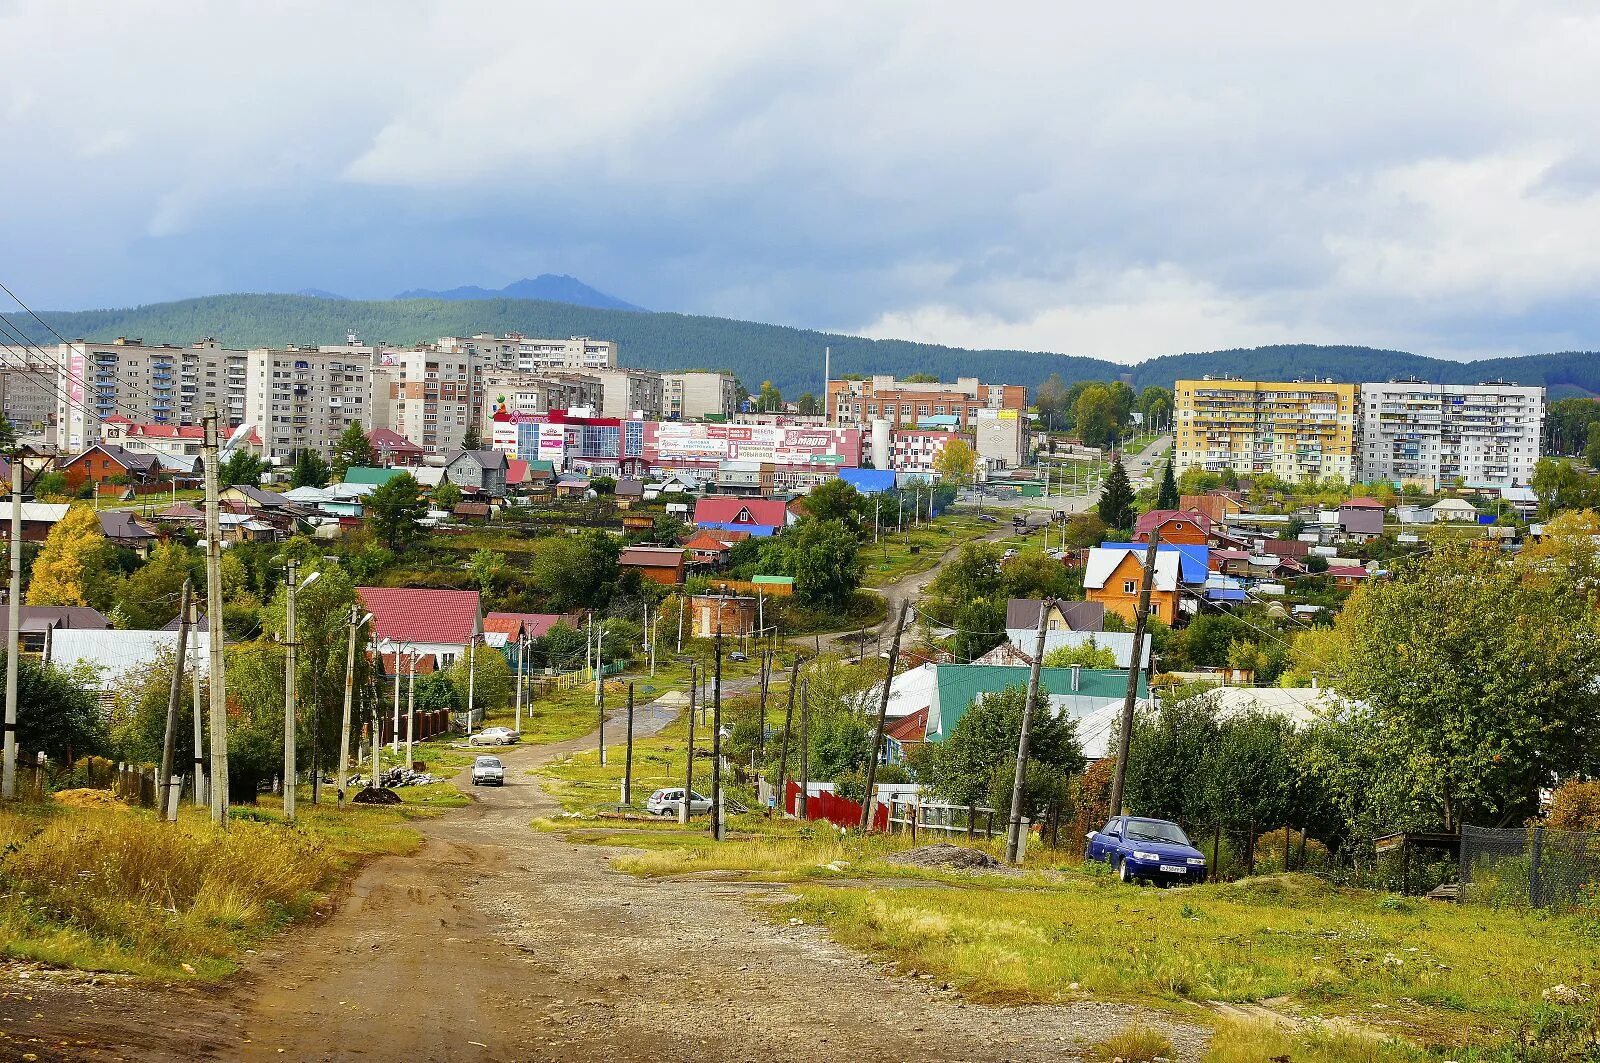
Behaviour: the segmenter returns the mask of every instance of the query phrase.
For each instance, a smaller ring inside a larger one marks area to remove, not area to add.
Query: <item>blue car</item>
[[[1161,884],[1186,883],[1204,883],[1207,872],[1207,862],[1203,854],[1193,846],[1181,828],[1173,822],[1146,818],[1121,816],[1112,818],[1101,831],[1090,832],[1087,859],[1107,862],[1115,868],[1119,879],[1124,882],[1149,881]]]

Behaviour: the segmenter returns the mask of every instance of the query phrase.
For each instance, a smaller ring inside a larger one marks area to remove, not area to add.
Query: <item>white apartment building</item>
[[[30,349],[0,345],[0,401],[6,418],[14,427],[20,439],[51,444],[55,442],[58,419],[57,384],[60,373],[56,364],[45,361]]]
[[[384,350],[373,369],[373,408],[375,425],[391,429],[422,447],[427,454],[440,454],[459,449],[468,427],[474,423],[474,358],[464,351],[420,350]]]
[[[262,441],[262,454],[270,463],[289,464],[298,450],[309,449],[326,456],[342,432],[355,420],[370,428],[373,379],[370,359],[360,355],[293,348],[283,350],[262,348],[249,351],[246,361],[246,396],[244,420],[256,426]]]
[[[56,401],[57,445],[64,451],[77,452],[99,441],[101,419],[118,414],[140,423],[200,425],[207,404],[216,403],[224,424],[230,427],[245,423],[248,351],[225,348],[212,338],[188,346],[148,345],[137,339],[120,338],[108,344],[79,340],[58,345],[59,379]]]
[[[1528,485],[1540,453],[1545,398],[1544,389],[1497,382],[1475,384],[1434,384],[1411,380],[1361,384],[1361,462],[1363,479],[1415,482],[1430,490],[1460,480],[1463,484],[1506,487]]]
[[[552,411],[586,407],[599,408],[603,398],[603,389],[598,381],[589,376],[573,373],[530,374],[489,369],[482,372],[479,381],[482,398],[481,426],[486,444],[494,437],[495,415],[503,412],[525,416],[547,414]]]
[[[471,354],[480,359],[482,365],[509,371],[535,372],[548,369],[605,369],[618,365],[618,350],[615,341],[593,339],[588,337],[573,337],[565,340],[533,338],[514,333],[498,336],[486,333],[467,337],[441,337],[435,346],[442,351]]]
[[[663,374],[639,369],[613,368],[583,371],[581,375],[595,379],[602,387],[601,411],[604,417],[658,419],[663,415]]]
[[[736,415],[738,382],[732,374],[704,371],[687,371],[663,374],[663,414],[667,419],[686,420],[699,420],[708,417],[732,418]]]

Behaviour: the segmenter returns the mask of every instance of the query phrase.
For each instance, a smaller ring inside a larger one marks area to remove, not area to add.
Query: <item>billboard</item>
[[[668,422],[658,425],[654,437],[655,460],[662,463],[740,461],[760,462],[784,465],[831,464],[855,464],[859,457],[859,429],[826,429],[807,426],[797,426]]]

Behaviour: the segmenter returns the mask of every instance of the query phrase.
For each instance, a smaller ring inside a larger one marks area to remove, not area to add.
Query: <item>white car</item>
[[[503,786],[505,773],[503,764],[498,757],[485,755],[476,758],[472,768],[472,782],[474,786],[486,785]]]
[[[658,789],[651,794],[646,803],[646,811],[651,814],[663,816],[679,815],[684,793],[683,788]],[[689,807],[691,815],[709,813],[711,806],[710,799],[691,791]]]
[[[501,726],[496,726],[483,729],[469,738],[468,745],[505,745],[514,744],[520,741],[520,735],[513,729]]]

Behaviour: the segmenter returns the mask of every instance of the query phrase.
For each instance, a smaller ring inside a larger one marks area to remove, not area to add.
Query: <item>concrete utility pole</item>
[[[526,640],[525,635],[519,634],[517,645],[517,671],[515,691],[515,731],[520,736],[522,729],[522,712],[525,663],[524,659]]]
[[[631,776],[633,759],[634,711],[635,697],[634,684],[630,682],[627,688],[627,709],[626,738],[625,769],[621,794],[622,804],[631,805]]]
[[[476,630],[469,638],[468,647],[468,658],[469,683],[466,718],[466,734],[469,740],[473,733],[473,725],[475,700],[476,649],[478,634]],[[411,766],[408,761],[407,768]]]
[[[223,608],[220,571],[221,553],[219,467],[219,417],[215,404],[207,404],[204,417],[204,459],[206,506],[207,621],[209,668],[210,781],[209,790],[211,818],[216,825],[225,825],[229,798],[226,701],[222,621]]]
[[[1039,693],[1040,676],[1045,647],[1048,614],[1051,606],[1050,598],[1041,600],[1034,652],[1022,714],[1008,827],[1006,851],[1006,862],[1014,864],[1021,862],[1023,851],[1022,812],[1029,745],[1032,707]]]
[[[22,462],[20,452],[14,451],[11,456],[10,580],[7,607],[9,624],[6,650],[5,705],[3,748],[3,765],[0,769],[0,797],[13,801],[16,796],[16,779],[18,704],[19,639],[21,592],[22,523],[21,478]]]
[[[193,744],[193,779],[192,802],[197,807],[208,807],[207,782],[205,773],[204,712],[200,658],[197,603],[191,598],[190,633],[192,657],[191,682]]]
[[[1131,738],[1137,692],[1137,685],[1152,589],[1155,577],[1159,532],[1152,528],[1144,560],[1144,571],[1135,623],[1134,636],[1129,662],[1129,678],[1121,719],[1114,775],[1110,799],[1110,816],[1121,815],[1127,759],[1127,751]]]
[[[296,605],[297,601],[299,561],[291,559],[287,562],[287,588],[285,642],[285,682],[283,774],[283,810],[286,821],[293,822],[295,815],[296,743],[297,675]]]
[[[410,656],[409,678],[407,686],[407,713],[405,765],[409,771],[414,763],[413,745],[414,741],[415,713],[415,691],[417,660],[418,654],[413,645]]]
[[[872,814],[874,806],[874,788],[877,763],[882,750],[887,711],[893,679],[903,632],[912,607],[909,600],[902,604],[891,645],[887,670],[884,682],[870,756],[866,768],[866,787],[864,797],[861,830],[865,832],[872,830]]]
[[[694,755],[696,690],[697,686],[696,679],[697,663],[693,660],[689,661],[690,672],[689,698],[688,709],[688,732],[684,792],[679,811],[679,824],[687,825],[690,821],[692,788],[694,773]]]
[[[336,766],[336,792],[338,806],[343,807],[346,797],[347,774],[349,761],[349,739],[352,722],[357,635],[361,627],[371,619],[371,614],[359,618],[359,605],[352,602],[350,611],[349,630],[338,760]]]
[[[796,816],[803,821],[808,818],[809,756],[808,733],[809,709],[808,679],[801,681],[801,710],[799,744],[799,792],[797,797]]]
[[[607,765],[607,757],[605,735],[605,710],[603,688],[597,696],[598,749],[600,766]]]
[[[177,818],[177,808],[173,791],[176,786],[181,785],[181,779],[174,775],[175,744],[179,710],[182,701],[185,654],[189,631],[191,583],[185,579],[180,594],[179,626],[172,680],[171,680],[159,778],[160,786],[159,819],[175,822]]]
[[[711,807],[713,840],[724,841],[725,824],[723,819],[721,777],[721,696],[722,650],[722,632],[719,625],[715,636],[714,663],[713,710],[712,724],[713,730],[713,753]]]

